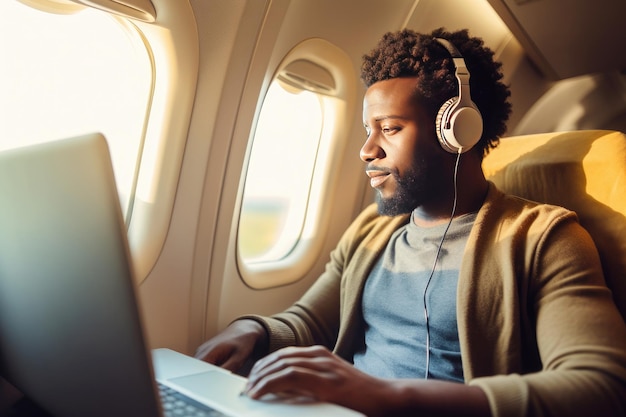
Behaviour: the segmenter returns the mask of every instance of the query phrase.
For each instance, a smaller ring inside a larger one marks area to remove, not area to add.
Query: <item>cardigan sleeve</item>
[[[268,333],[269,339],[269,353],[288,346],[305,346],[320,344],[332,349],[338,332],[339,320],[339,305],[340,283],[343,267],[343,253],[342,249],[345,245],[344,241],[350,238],[347,231],[336,249],[332,252],[324,272],[304,294],[301,298],[283,312],[269,316],[249,315],[242,318],[255,320],[263,325]]]
[[[492,362],[485,368],[486,361],[480,356],[480,346],[471,348],[468,363],[476,377],[469,383],[481,387],[487,395],[494,416],[622,416],[626,414],[626,326],[613,302],[610,290],[605,286],[598,254],[590,236],[578,223],[574,214],[563,209],[528,204],[523,212],[510,220],[499,223],[501,229],[487,231],[478,243],[489,241],[491,248],[481,253],[486,257],[502,259],[502,252],[508,253],[510,260],[496,266],[497,261],[477,262],[473,274],[479,276],[477,288],[497,287],[497,291],[488,290],[476,298],[485,301],[492,295],[491,307],[474,307],[475,318],[466,323],[468,336],[476,345],[480,331],[474,330],[490,326],[489,322],[497,322],[498,335],[481,342],[496,347],[495,356],[499,356],[499,362]],[[494,284],[497,279],[508,283]]]
[[[344,233],[337,246],[331,253],[324,272],[296,303],[283,312],[267,317],[253,315],[244,317],[255,320],[263,325],[268,332],[270,352],[289,346],[305,346],[317,344],[323,345],[350,361],[354,346],[362,335],[361,295],[364,283],[371,269],[394,231],[409,220],[409,214],[392,217],[378,215],[376,204],[371,204],[358,216]]]
[[[384,246],[385,240],[397,226],[406,222],[406,215],[393,218],[378,216],[375,203],[368,207],[358,216],[344,233],[337,246],[331,253],[323,273],[297,302],[283,312],[267,317],[255,315],[244,316],[245,318],[255,320],[263,325],[269,334],[269,352],[288,346],[306,346],[316,344],[324,345],[333,351],[337,342],[342,315],[354,316],[354,310],[360,305],[357,301],[359,296],[358,287],[365,278],[367,268],[374,260],[376,249],[372,250],[372,239],[376,248]],[[350,306],[350,311],[346,311],[346,305]]]

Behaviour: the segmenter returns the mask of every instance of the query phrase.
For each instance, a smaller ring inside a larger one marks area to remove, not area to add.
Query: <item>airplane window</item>
[[[99,131],[107,137],[112,157],[120,198],[125,216],[130,209],[152,85],[152,65],[147,50],[138,33],[108,13],[88,8],[69,8],[69,13],[57,14],[44,12],[14,1],[0,1],[0,55],[2,62],[0,87],[0,150]]]
[[[265,98],[256,129],[246,179],[239,228],[239,247],[240,255],[247,263],[275,261],[288,255],[298,241],[302,232],[310,197],[311,185],[322,129],[322,99],[314,92],[292,88],[287,89],[276,79],[271,85]]]

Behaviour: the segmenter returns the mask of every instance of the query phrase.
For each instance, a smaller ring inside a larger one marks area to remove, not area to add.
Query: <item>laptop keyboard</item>
[[[157,383],[159,390],[163,411],[165,417],[213,417],[228,416],[210,407],[196,401],[171,388],[159,383]]]

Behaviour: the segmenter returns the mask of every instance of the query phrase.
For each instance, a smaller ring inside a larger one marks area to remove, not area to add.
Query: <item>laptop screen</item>
[[[66,417],[138,415],[147,417],[159,415],[152,377],[152,369],[142,334],[126,234],[106,141],[100,133],[2,152],[0,159],[0,374],[50,413]]]

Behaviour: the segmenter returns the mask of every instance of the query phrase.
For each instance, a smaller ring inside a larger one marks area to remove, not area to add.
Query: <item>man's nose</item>
[[[385,154],[383,150],[379,145],[374,132],[367,137],[367,138],[360,150],[360,159],[364,162],[370,162],[376,159],[384,158]]]

